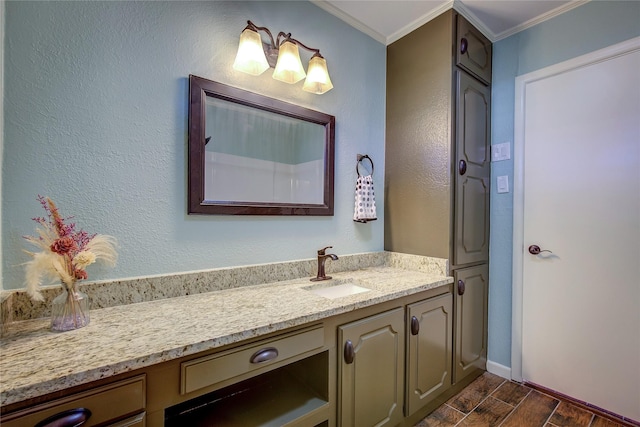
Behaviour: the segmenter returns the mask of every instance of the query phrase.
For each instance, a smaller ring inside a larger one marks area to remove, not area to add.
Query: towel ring
[[[374,171],[374,165],[372,160],[368,155],[364,155],[358,154],[357,157],[356,171],[358,176],[361,176],[359,170],[358,166],[359,167],[363,160],[367,159],[371,164],[371,175],[373,175]]]

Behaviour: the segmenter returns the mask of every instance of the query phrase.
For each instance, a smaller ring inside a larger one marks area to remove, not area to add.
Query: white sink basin
[[[359,286],[353,283],[340,283],[342,284],[328,285],[317,285],[309,287],[303,288],[308,291],[317,295],[330,299],[334,299],[338,298],[352,295],[364,292],[370,291],[370,289]]]

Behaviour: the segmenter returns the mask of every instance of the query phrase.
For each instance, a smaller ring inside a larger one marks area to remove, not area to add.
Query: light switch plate
[[[501,161],[510,159],[510,142],[504,142],[506,143],[495,144],[491,146],[492,161]]]
[[[508,193],[509,191],[509,183],[508,176],[506,175],[504,176],[498,176],[497,179],[497,192],[500,193]]]

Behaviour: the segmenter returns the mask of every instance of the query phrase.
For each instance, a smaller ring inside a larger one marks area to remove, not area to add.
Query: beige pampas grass
[[[64,287],[69,291],[74,288],[76,281],[88,278],[85,268],[97,261],[101,261],[110,266],[114,266],[118,257],[116,250],[117,242],[113,236],[98,234],[91,236],[83,230],[76,231],[73,223],[67,224],[60,214],[52,199],[37,196],[47,215],[47,218],[33,218],[40,225],[36,229],[36,236],[23,236],[26,240],[43,251],[39,252],[24,251],[32,257],[31,261],[25,263],[25,282],[27,294],[35,301],[44,301],[39,288],[43,280],[61,281]]]
[[[25,281],[27,294],[35,301],[43,301],[42,295],[39,289],[43,279],[48,279],[52,283],[61,279],[66,285],[71,286],[75,280],[66,270],[64,257],[50,251],[44,251],[35,253],[28,252],[34,258],[25,264]]]
[[[96,260],[102,261],[107,265],[112,267],[116,264],[118,256],[116,251],[117,241],[113,236],[97,234],[90,241],[86,246],[84,250],[95,254]]]

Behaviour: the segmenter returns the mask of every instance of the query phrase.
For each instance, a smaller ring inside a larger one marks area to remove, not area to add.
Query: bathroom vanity
[[[81,408],[92,412],[85,425],[138,426],[263,426],[313,426],[412,425],[478,375],[465,376],[464,383],[452,383],[455,323],[452,278],[448,276],[446,261],[401,254],[380,253],[380,261],[361,269],[332,273],[333,280],[312,283],[307,277],[93,310],[90,326],[61,335],[48,331],[47,318],[13,323],[2,340],[1,382],[2,426],[32,426],[52,416],[82,417]]]

